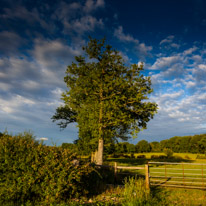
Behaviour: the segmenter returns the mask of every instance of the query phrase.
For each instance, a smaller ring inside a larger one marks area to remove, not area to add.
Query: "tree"
[[[151,151],[154,152],[160,152],[161,151],[160,147],[160,143],[156,141],[149,143],[151,148]]]
[[[142,153],[145,152],[150,152],[151,151],[151,147],[149,143],[145,140],[142,140],[138,142],[136,146],[137,153],[138,152]]]
[[[105,139],[115,139],[119,138],[126,140],[130,137],[136,135],[141,129],[145,129],[149,120],[153,117],[157,109],[157,104],[148,101],[148,96],[152,91],[150,78],[140,74],[143,69],[143,65],[139,66],[133,63],[130,67],[125,65],[121,56],[118,51],[114,50],[110,45],[105,45],[105,40],[98,40],[89,38],[90,40],[87,46],[82,48],[85,52],[86,56],[76,56],[75,59],[77,63],[73,63],[68,66],[64,80],[67,85],[68,90],[62,94],[62,99],[64,102],[64,106],[58,107],[55,114],[52,118],[54,121],[59,120],[59,127],[64,128],[70,123],[77,122],[79,130],[79,138],[82,139],[87,138],[88,141],[96,142],[98,146],[97,164],[102,164],[103,160],[103,147]]]

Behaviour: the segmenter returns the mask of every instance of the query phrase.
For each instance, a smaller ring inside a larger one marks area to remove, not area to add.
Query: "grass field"
[[[184,178],[191,177],[198,178],[194,181],[197,181],[202,187],[202,180],[204,180],[203,185],[206,185],[206,166],[194,165],[180,164],[183,163],[201,163],[206,164],[206,160],[206,159],[196,159],[198,154],[180,153],[174,153],[172,159],[160,159],[162,160],[151,159],[151,155],[165,155],[162,153],[136,153],[134,158],[107,158],[106,164],[114,165],[114,162],[117,162],[118,165],[125,166],[144,166],[147,162],[151,161],[172,162],[176,162],[181,163],[176,165],[167,165],[167,177],[175,175],[169,173],[180,173],[176,175],[176,180],[174,177],[173,181],[179,181],[181,186],[182,184],[180,179],[183,176],[182,167],[184,167]],[[179,206],[189,205],[193,206],[194,205],[199,205],[206,206],[206,191],[197,189],[173,188],[151,186],[151,193],[154,200],[155,198],[155,202],[141,205],[167,205],[171,206],[175,205]],[[150,169],[151,174],[154,175],[154,172],[163,172],[162,174],[160,173],[159,174],[155,173],[155,175],[161,176],[165,176],[165,165],[152,165]],[[112,191],[101,194],[98,198],[111,195],[111,193],[113,197],[120,197],[123,189],[119,188],[114,188]],[[134,170],[129,172],[131,172],[140,176],[144,177],[146,171],[142,170]],[[136,158],[140,155],[145,155],[146,158]],[[125,173],[127,170],[119,170],[119,172]],[[131,202],[127,204],[123,205],[136,205]],[[190,182],[193,182],[193,180],[189,180],[185,179]],[[204,172],[202,176],[202,171]]]

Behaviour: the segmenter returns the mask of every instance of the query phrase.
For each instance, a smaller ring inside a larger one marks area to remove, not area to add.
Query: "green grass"
[[[144,185],[144,180],[140,179],[135,183],[134,179],[128,179],[124,187],[122,187],[111,185],[104,191],[100,194],[89,199],[85,200],[81,200],[78,202],[75,201],[69,205],[94,205],[99,206],[103,205],[112,206],[117,206],[121,205],[128,206],[135,206],[139,205],[146,206],[190,206],[197,205],[206,206],[206,191],[199,190],[195,189],[171,188],[151,186],[150,193],[145,189]],[[150,159],[152,155],[164,155],[164,153],[135,153],[135,158],[139,155],[144,155],[147,157],[142,159],[134,158],[107,158],[104,164],[114,165],[116,161],[118,165],[127,166],[139,166],[143,167]],[[202,159],[196,159],[197,154],[180,153],[174,153],[173,156],[177,156],[180,158],[158,160],[154,159],[151,161],[172,162],[180,162],[202,163],[206,163],[206,160]],[[135,170],[131,172],[135,175],[144,177],[144,170]],[[173,172],[178,172],[182,165],[173,165],[168,167],[173,168]],[[121,176],[121,182],[117,183],[123,183],[125,175]],[[118,171],[124,173],[129,171],[123,170]],[[159,166],[156,168],[164,168],[164,166]],[[155,168],[155,165],[150,169]],[[186,169],[188,167],[184,165]],[[196,167],[192,166],[191,168]]]

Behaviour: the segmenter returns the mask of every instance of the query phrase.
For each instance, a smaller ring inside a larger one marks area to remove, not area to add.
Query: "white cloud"
[[[148,53],[148,52],[152,51],[153,47],[151,46],[147,46],[143,43],[140,43],[138,47],[137,47],[141,54],[145,55],[145,57]]]
[[[5,13],[0,16],[6,19],[19,19],[23,20],[27,23],[31,25],[34,24],[40,24],[42,28],[46,29],[48,33],[49,32],[53,31],[55,26],[49,21],[45,21],[40,14],[37,8],[32,8],[34,9],[29,10],[25,7],[21,5],[19,5],[17,4],[19,3],[15,4],[13,8],[8,8],[4,9]],[[46,5],[42,5],[43,8]],[[45,9],[46,11],[46,8]]]
[[[36,138],[36,140],[48,141],[48,138],[44,137],[39,137],[41,138]]]
[[[137,52],[139,57],[140,56],[141,58],[145,58],[150,52],[153,48],[152,46],[146,46],[145,43],[140,43],[139,40],[135,39],[134,37],[129,34],[125,34],[123,31],[123,27],[121,26],[120,26],[114,30],[114,36],[118,38],[117,39],[125,43],[133,43],[133,47]]]
[[[202,57],[199,55],[194,55],[190,58],[197,63],[203,62],[202,61]]]
[[[41,39],[36,39],[35,41],[34,50],[30,53],[32,53],[38,66],[45,83],[62,85],[63,83],[63,78],[65,74],[66,67],[70,64],[71,64],[74,59],[74,57],[80,55],[82,51],[79,47],[75,48],[71,46],[67,45],[59,40],[47,41],[49,40]]]
[[[193,47],[191,48],[190,48],[184,51],[183,54],[184,55],[190,55],[191,54],[198,49],[197,47]]]
[[[180,45],[175,43],[172,43],[170,46],[174,48],[175,48],[179,49],[180,47]]]
[[[168,50],[175,49],[173,48],[178,49],[180,48],[180,45],[176,43],[173,42],[173,41],[175,37],[176,36],[171,35],[166,38],[160,41],[160,45],[162,49],[163,48]]]
[[[104,0],[96,0],[98,1],[91,0],[87,0],[83,9],[85,12],[90,12],[99,8],[102,8],[106,5],[105,4]]]
[[[130,62],[130,60],[128,56],[124,53],[121,51],[119,53],[122,57],[125,62]]]
[[[198,65],[199,69],[204,70],[202,71],[206,70],[206,65],[205,64],[202,64]]]
[[[16,112],[25,106],[31,106],[35,104],[37,104],[32,100],[27,98],[19,95],[13,95],[10,99],[6,100],[7,99],[2,99],[1,97],[0,102],[0,112],[10,113],[14,113]]]
[[[167,43],[171,43],[173,41],[174,37],[175,36],[171,35],[169,36],[165,39],[161,40],[160,45],[163,44]]]
[[[93,30],[97,27],[103,28],[104,25],[102,19],[99,19],[99,20],[94,17],[90,15],[86,16],[85,16],[79,19],[76,19],[70,22],[65,22],[65,29],[68,31],[72,31],[72,30],[79,34],[82,34],[86,32],[95,31]]]
[[[189,82],[185,82],[187,88],[191,88],[196,86],[196,83],[192,81],[187,81]]]
[[[123,28],[124,27],[120,26],[116,29],[115,28],[114,35],[116,37],[121,41],[127,42],[131,42],[137,44],[139,44],[139,41],[131,36],[132,35],[126,34],[124,34],[123,29]]]
[[[20,36],[13,32],[7,31],[4,31],[0,32],[0,55],[3,51],[4,54],[9,55],[16,53],[20,46],[22,42],[22,38],[21,40]]]
[[[86,0],[85,5],[80,3],[75,2],[70,4],[69,3],[61,2],[59,6],[57,8],[55,14],[53,14],[53,18],[56,19],[60,20],[64,27],[63,31],[64,31],[65,34],[69,34],[71,36],[76,37],[76,35],[81,36],[85,33],[88,32],[94,31],[95,28],[104,28],[104,24],[102,19],[97,19],[94,15],[93,17],[92,13],[100,8],[103,8],[105,3],[104,4],[104,0],[96,0],[98,1],[90,0]]]
[[[152,70],[158,70],[165,69],[171,66],[181,60],[181,57],[179,56],[172,56],[168,57],[164,57],[158,58],[154,64],[149,68]]]
[[[7,83],[4,83],[0,82],[0,87],[2,91],[6,91],[7,92],[11,89],[11,85]]]

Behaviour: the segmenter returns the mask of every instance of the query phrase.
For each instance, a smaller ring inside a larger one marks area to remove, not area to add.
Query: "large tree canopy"
[[[60,127],[65,128],[70,122],[77,122],[79,130],[79,138],[94,142],[99,142],[99,152],[101,157],[98,162],[102,164],[103,146],[103,139],[110,139],[119,138],[126,140],[130,137],[138,133],[141,129],[145,129],[148,121],[152,118],[157,109],[157,104],[148,101],[148,96],[152,91],[150,78],[142,76],[143,65],[134,64],[130,66],[126,66],[120,54],[109,45],[105,45],[105,40],[90,39],[90,40],[87,46],[83,48],[86,55],[75,57],[76,62],[68,66],[64,80],[68,88],[69,89],[62,94],[62,99],[64,102],[64,106],[57,108],[56,113],[53,117],[54,121],[59,120]]]

